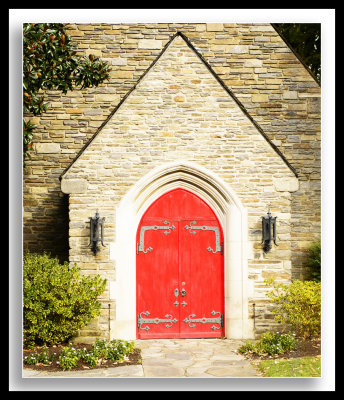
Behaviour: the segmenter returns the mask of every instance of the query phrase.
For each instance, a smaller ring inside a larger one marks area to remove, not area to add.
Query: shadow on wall
[[[24,249],[41,254],[45,252],[50,254],[51,257],[57,257],[62,264],[69,259],[69,200],[68,195],[64,194],[61,198],[60,193],[56,193],[54,199],[48,198],[46,202],[42,202],[42,206],[39,210],[35,209],[36,213],[33,213],[31,220],[25,221],[25,225],[23,233]],[[52,202],[55,206],[52,207]]]

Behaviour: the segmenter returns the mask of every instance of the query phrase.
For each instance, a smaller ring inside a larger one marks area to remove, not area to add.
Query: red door
[[[141,220],[137,233],[137,269],[136,273],[137,287],[137,338],[199,338],[224,336],[223,316],[224,312],[224,288],[223,235],[221,226],[213,211],[204,201],[194,194],[184,189],[175,189],[163,195],[151,205]]]

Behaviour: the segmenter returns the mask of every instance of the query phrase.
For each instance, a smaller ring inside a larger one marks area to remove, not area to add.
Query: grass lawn
[[[296,358],[292,358],[284,360],[279,359],[277,360],[265,360],[261,361],[258,365],[261,370],[266,377],[321,377],[321,357],[312,357],[308,356],[306,357]]]

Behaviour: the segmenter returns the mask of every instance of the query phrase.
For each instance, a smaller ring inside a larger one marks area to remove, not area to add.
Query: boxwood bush
[[[320,337],[321,331],[321,283],[314,281],[305,281],[295,280],[288,285],[279,283],[272,279],[267,279],[265,284],[272,286],[272,290],[267,292],[267,296],[271,299],[275,306],[274,312],[276,321],[286,325],[291,332],[304,339],[311,339]]]
[[[99,314],[101,305],[97,298],[102,294],[105,288],[106,280],[101,279],[99,275],[93,277],[80,275],[80,269],[76,265],[71,266],[66,261],[62,266],[56,258],[52,258],[47,254],[38,254],[25,252],[23,262],[23,338],[24,346],[29,347],[36,345],[48,345],[62,343],[66,341],[76,334],[78,330],[88,323]]]

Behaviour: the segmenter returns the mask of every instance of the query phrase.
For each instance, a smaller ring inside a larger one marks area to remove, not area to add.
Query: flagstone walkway
[[[210,378],[215,377],[219,378],[228,377],[257,377],[261,376],[257,370],[241,355],[237,353],[237,350],[243,342],[239,340],[221,339],[153,339],[149,340],[135,340],[136,347],[141,348],[142,360],[142,365],[135,365],[103,369],[99,369],[80,371],[62,371],[51,373],[25,369],[23,371],[23,378],[40,377],[139,377],[150,378],[175,377]]]

